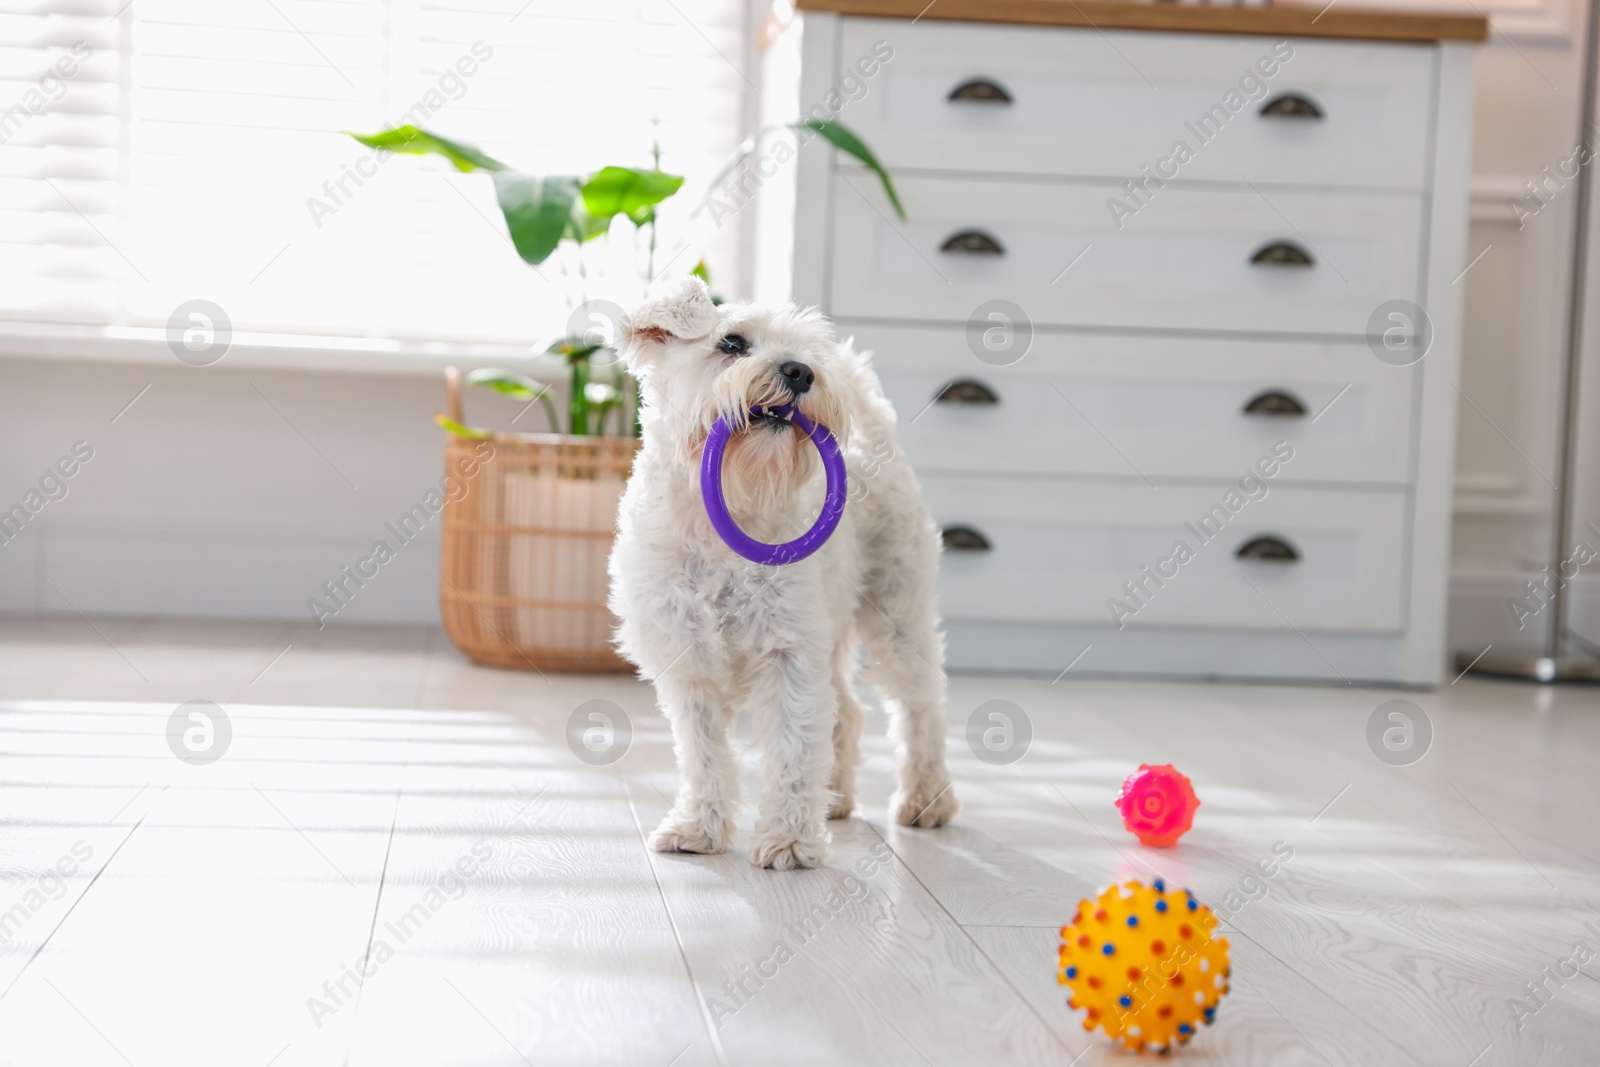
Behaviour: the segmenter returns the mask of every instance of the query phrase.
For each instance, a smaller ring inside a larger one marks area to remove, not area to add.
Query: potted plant
[[[620,308],[606,301],[587,301],[581,291],[568,327],[543,350],[565,367],[565,418],[557,408],[553,383],[495,368],[473,369],[463,381],[542,407],[549,433],[495,431],[471,426],[464,415],[460,376],[453,367],[446,374],[446,409],[436,420],[448,432],[446,465],[463,489],[446,499],[441,565],[441,608],[445,630],[460,650],[478,662],[507,667],[588,671],[629,669],[611,647],[612,621],[606,606],[606,571],[619,499],[638,443],[640,391],[620,364],[615,345]],[[576,250],[582,279],[582,247],[628,226],[647,241],[640,282],[656,281],[658,207],[681,191],[685,179],[660,170],[658,149],[649,170],[610,165],[585,176],[536,176],[510,167],[475,147],[408,125],[352,137],[371,148],[396,153],[441,155],[459,171],[489,174],[516,253],[529,265],[542,265],[564,246]],[[835,122],[809,120],[786,125],[803,138],[820,136],[876,173],[896,213],[904,214],[888,174],[858,137]],[[741,144],[727,167],[709,186],[713,190],[764,138],[786,127],[767,127]],[[691,271],[710,282],[702,260]],[[602,309],[592,326],[586,312],[596,306]]]

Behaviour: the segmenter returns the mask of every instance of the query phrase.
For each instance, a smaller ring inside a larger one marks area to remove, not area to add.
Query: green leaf
[[[417,155],[438,154],[464,173],[480,170],[492,172],[498,201],[519,256],[534,265],[544,262],[564,238],[584,243],[606,234],[616,214],[624,214],[640,227],[654,220],[656,205],[678,192],[685,179],[665,172],[609,166],[585,179],[566,176],[537,177],[519,172],[472,146],[444,138],[410,124],[369,134],[347,133],[362,144],[385,151]]]
[[[594,431],[596,435],[604,435],[606,416],[613,410],[619,411],[617,422],[619,435],[624,432],[621,410],[622,406],[622,394],[617,385],[592,381],[585,385],[584,389],[593,417]]]
[[[821,135],[838,149],[854,157],[879,177],[885,192],[900,219],[906,219],[905,212],[888,173],[872,152],[858,136],[840,124],[816,120],[806,120],[789,124],[796,129],[809,129]]]
[[[582,187],[583,204],[589,215],[608,220],[616,214],[625,214],[637,225],[644,225],[654,216],[654,206],[673,196],[682,186],[685,178],[654,170],[645,171],[615,166],[608,166],[587,178]]]
[[[503,370],[488,368],[473,371],[467,376],[466,383],[468,387],[485,387],[518,400],[531,400],[550,387],[529,377]]]
[[[460,172],[469,172],[479,169],[494,171],[505,170],[505,165],[481,152],[477,148],[437,136],[412,125],[405,125],[365,135],[344,131],[367,147],[398,153],[423,155],[432,153],[446,157]]]
[[[454,435],[470,439],[481,440],[491,439],[494,435],[488,431],[464,426],[442,414],[436,414],[435,421],[442,428]]]
[[[567,233],[579,187],[578,178],[566,176],[535,177],[513,170],[503,169],[492,172],[499,205],[504,215],[516,250],[524,261],[537,265],[549,257]]]
[[[560,432],[558,417],[551,395],[551,387],[534,379],[505,370],[488,368],[473,371],[467,376],[466,383],[469,387],[486,387],[517,400],[532,401],[537,400],[541,405],[549,422],[551,432]]]
[[[591,405],[607,408],[620,402],[620,392],[615,386],[602,382],[590,381],[584,388],[586,398]]]
[[[559,355],[571,360],[584,360],[597,351],[607,348],[605,344],[591,343],[581,336],[575,336],[555,340],[545,349],[546,353]]]
[[[581,198],[574,201],[571,211],[571,217],[567,237],[581,243],[603,236],[609,231],[613,216],[598,217],[586,212]]]
[[[690,272],[691,276],[700,279],[708,287],[708,295],[714,306],[721,306],[724,302],[723,298],[710,288],[711,282],[709,269],[704,259],[700,259]]]

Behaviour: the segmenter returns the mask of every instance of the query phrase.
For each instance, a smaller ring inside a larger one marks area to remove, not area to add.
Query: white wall
[[[156,351],[149,362],[0,359],[0,419],[6,446],[0,454],[0,509],[9,509],[81,439],[94,454],[67,482],[67,496],[48,503],[17,537],[0,546],[0,610],[11,612],[160,613],[268,618],[312,618],[305,601],[379,538],[394,540],[383,527],[416,504],[441,479],[443,436],[432,417],[442,406],[442,359],[396,356],[374,359],[372,370],[333,372],[272,369],[270,353],[196,368]],[[437,519],[356,595],[338,618],[427,622],[437,620]],[[468,412],[488,425],[508,425],[523,406],[490,394],[474,393]],[[537,407],[517,426],[545,429]],[[409,365],[410,373],[379,372]]]

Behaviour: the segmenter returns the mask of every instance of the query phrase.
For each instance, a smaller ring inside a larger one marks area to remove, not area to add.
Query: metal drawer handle
[[[1248,402],[1243,410],[1245,414],[1257,415],[1302,417],[1307,414],[1307,409],[1300,400],[1288,392],[1274,389],[1265,391],[1257,395]]]
[[[1310,98],[1295,92],[1288,92],[1273,97],[1264,104],[1259,113],[1261,117],[1300,120],[1321,120],[1324,114],[1320,107]]]
[[[964,230],[950,236],[941,246],[940,251],[947,254],[966,255],[988,255],[999,256],[1004,255],[1004,249],[996,238],[979,230]]]
[[[1311,267],[1314,261],[1308,252],[1295,243],[1287,241],[1275,241],[1260,248],[1251,258],[1251,264],[1258,265],[1280,267]]]
[[[1270,534],[1252,539],[1240,547],[1236,552],[1236,559],[1275,563],[1293,563],[1300,560],[1300,552],[1285,539]]]
[[[942,533],[943,548],[947,551],[968,551],[983,552],[990,551],[992,546],[986,537],[975,529],[965,526],[951,526],[943,528]]]
[[[935,402],[943,404],[972,405],[997,405],[1000,401],[996,393],[986,385],[974,379],[956,379],[943,386],[936,397]]]
[[[1012,103],[1012,97],[1003,87],[988,78],[980,77],[967,80],[952,90],[948,97],[951,102],[959,101],[986,104],[997,104],[1006,105]]]

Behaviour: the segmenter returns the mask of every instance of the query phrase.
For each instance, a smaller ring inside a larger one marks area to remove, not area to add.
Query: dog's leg
[[[898,762],[898,788],[890,805],[900,825],[933,828],[947,824],[959,809],[945,761],[945,725],[943,714],[942,644],[936,630],[908,619],[902,620],[899,631],[880,617],[870,622],[868,641],[873,664],[868,677],[882,697],[890,719],[890,735],[896,742]]]
[[[860,758],[860,740],[864,715],[864,709],[857,695],[854,684],[857,649],[853,635],[849,635],[837,645],[834,653],[833,682],[838,701],[838,711],[833,732],[833,767],[829,785],[830,801],[828,816],[831,820],[847,818],[855,808],[855,780]]]
[[[753,670],[750,700],[762,749],[764,787],[751,852],[752,864],[780,870],[818,866],[823,862],[828,835],[826,830],[827,786],[833,754],[832,736],[838,705],[825,650],[809,656],[795,649],[782,649],[763,655]]]
[[[656,679],[658,698],[672,729],[681,781],[675,804],[648,841],[652,849],[663,852],[719,853],[727,850],[739,801],[739,766],[728,741],[730,715],[726,700],[717,687],[707,682],[669,674]]]

